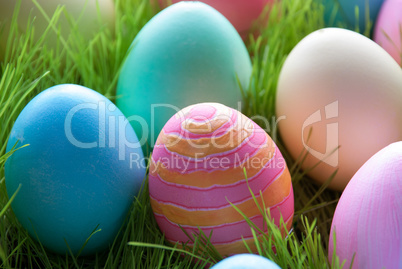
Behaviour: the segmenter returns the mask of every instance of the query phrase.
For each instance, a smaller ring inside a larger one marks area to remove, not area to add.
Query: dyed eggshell
[[[170,242],[187,242],[190,238],[180,229],[182,228],[190,235],[199,233],[198,226],[207,236],[213,231],[211,242],[222,255],[247,252],[242,237],[255,252],[256,249],[250,227],[244,219],[232,206],[229,202],[233,203],[252,221],[263,230],[267,229],[262,217],[251,195],[243,169],[246,169],[248,184],[261,206],[263,200],[275,223],[279,225],[281,214],[289,231],[292,224],[294,209],[294,202],[291,178],[285,162],[278,148],[264,130],[251,120],[236,110],[218,103],[202,103],[187,107],[175,114],[165,125],[159,136],[151,158],[149,173],[149,190],[153,212],[160,228]]]
[[[105,249],[112,243],[121,227],[135,196],[139,191],[145,175],[145,167],[142,152],[135,133],[131,126],[114,104],[102,95],[85,87],[71,84],[56,85],[44,91],[31,100],[18,117],[12,129],[7,146],[9,152],[17,142],[17,147],[28,144],[30,145],[15,151],[5,163],[5,182],[9,198],[21,187],[11,206],[18,220],[34,239],[39,239],[44,247],[54,252],[62,254],[68,253],[67,243],[75,256],[94,230],[102,229],[91,237],[81,254],[88,255]]]
[[[202,0],[201,2],[205,3],[211,6],[224,15],[233,25],[242,37],[242,38],[246,38],[250,32],[250,30],[254,24],[263,24],[264,18],[260,17],[267,6],[273,4],[274,0],[253,0],[249,1],[239,0],[222,0],[218,1],[214,0]],[[166,7],[170,0],[159,0],[160,7]],[[182,2],[179,0],[173,0],[172,3]]]
[[[248,88],[251,71],[251,61],[246,48],[239,35],[229,21],[213,8],[201,2],[181,2],[164,9],[148,22],[136,37],[121,71],[117,88],[117,105],[130,120],[144,147],[145,154],[146,143],[153,148],[158,135],[169,118],[181,109],[189,105],[199,102],[219,102],[232,107],[237,107],[242,98],[236,75],[244,91]]]
[[[366,11],[367,7],[369,11],[369,18],[371,23],[375,23],[378,14],[382,4],[385,0],[317,0],[323,3],[325,11],[325,20],[328,26],[336,26],[340,23],[349,28],[354,30],[357,27],[359,27],[360,32],[365,32],[367,24]],[[360,17],[356,18],[356,6],[359,11],[359,16]]]
[[[270,260],[264,257],[254,254],[244,253],[246,254],[238,254],[224,259],[212,267],[210,269],[280,269],[280,267]]]
[[[307,172],[317,183],[323,183],[338,169],[329,187],[336,190],[343,190],[356,171],[376,152],[387,145],[402,139],[402,70],[389,54],[373,41],[353,31],[337,28],[325,28],[312,33],[306,37],[291,51],[282,68],[279,78],[277,90],[276,110],[277,118],[281,117],[278,126],[285,145],[295,160],[306,150],[309,151],[306,159],[302,164],[302,169],[307,170],[322,160],[318,166]]]
[[[402,38],[402,0],[387,0],[383,5],[377,20],[375,29],[374,34],[374,41],[381,45],[402,67],[402,46],[401,42]]]
[[[64,6],[64,9],[78,26],[78,30],[83,37],[88,39],[92,38],[103,26],[113,32],[115,21],[115,9],[113,0],[37,0],[38,3],[50,19],[51,19],[58,6]],[[41,36],[45,31],[48,26],[48,21],[32,0],[22,0],[19,10],[17,22],[19,31],[25,33],[28,23],[29,25],[35,16],[33,25],[35,29],[34,41],[38,41]],[[3,60],[8,38],[10,26],[17,0],[0,0],[0,26],[4,27],[0,40],[0,60]],[[62,37],[68,39],[71,29],[68,17],[62,12],[58,21]],[[54,49],[57,44],[57,36],[51,30],[47,45]]]
[[[332,223],[329,248],[329,257],[332,257],[334,232],[336,236],[336,252],[341,262],[346,259],[345,267],[349,268],[354,253],[353,269],[390,268],[402,268],[402,195],[402,141],[392,144],[379,151],[366,162],[353,177],[345,189],[338,203]]]

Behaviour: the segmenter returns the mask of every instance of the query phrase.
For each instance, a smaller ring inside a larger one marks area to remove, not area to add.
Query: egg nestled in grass
[[[170,6],[159,13],[146,24],[134,40],[122,68],[117,87],[117,105],[130,120],[140,140],[149,146],[144,148],[144,153],[149,154],[149,148],[154,146],[157,136],[170,117],[186,106],[200,102],[218,102],[234,108],[238,107],[242,99],[241,89],[247,90],[252,69],[249,55],[241,38],[235,29],[225,17],[213,8],[201,2],[181,2]]]
[[[18,220],[34,239],[38,239],[44,247],[56,253],[77,255],[84,246],[81,255],[89,255],[104,250],[111,245],[123,223],[132,204],[141,187],[145,174],[145,168],[143,154],[134,131],[122,113],[103,95],[84,87],[71,84],[63,84],[47,89],[32,99],[19,115],[12,129],[7,146],[7,152],[15,146],[29,145],[15,151],[5,162],[5,183],[9,198],[17,192],[16,196],[11,205]]]
[[[215,265],[210,269],[280,269],[280,267],[270,260],[264,257],[254,254],[244,253],[246,254],[239,254],[226,258]]]
[[[336,190],[343,190],[356,171],[376,152],[390,143],[402,140],[402,70],[389,54],[373,41],[358,33],[348,30],[336,28],[325,28],[314,32],[304,38],[291,52],[284,63],[278,80],[276,106],[277,117],[283,119],[277,124],[285,145],[295,160],[308,153],[301,166],[316,182],[323,183],[337,171],[329,187]]]
[[[349,267],[353,259],[353,269],[398,268],[402,268],[402,195],[402,141],[388,145],[372,156],[355,174],[345,189],[338,203],[332,222],[329,249],[329,258],[333,255],[334,239],[336,244],[336,253],[339,258],[340,262],[346,260],[345,266]]]
[[[264,232],[268,232],[263,217],[268,210],[276,225],[284,231],[284,227],[279,223],[282,217],[287,229],[291,228],[294,210],[293,190],[289,171],[279,149],[264,130],[251,120],[238,111],[218,103],[201,103],[184,108],[173,116],[165,125],[159,136],[151,158],[149,172],[149,190],[153,212],[160,228],[170,242],[188,242],[188,246],[192,245],[186,233],[191,236],[199,233],[198,227],[208,236],[212,233],[210,240],[221,255],[228,255],[237,253],[248,252],[243,240],[255,251],[254,239],[249,225],[242,215],[231,205],[233,204]],[[264,212],[258,211],[257,202]],[[257,197],[254,201],[251,193]]]

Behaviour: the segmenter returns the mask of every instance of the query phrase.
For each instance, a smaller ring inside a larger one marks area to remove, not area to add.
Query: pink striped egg
[[[338,203],[332,223],[328,257],[332,257],[333,249],[333,237],[336,236],[336,252],[341,262],[346,260],[346,268],[349,268],[354,254],[353,269],[402,268],[402,145],[402,141],[389,145],[378,152],[367,161],[356,173],[346,187]]]
[[[285,162],[277,146],[262,128],[238,111],[218,103],[201,103],[184,108],[173,116],[166,124],[159,135],[150,161],[149,190],[153,212],[159,227],[171,243],[186,242],[191,246],[188,237],[182,229],[189,235],[197,234],[200,228],[208,237],[212,233],[211,242],[222,255],[228,255],[247,252],[242,237],[252,249],[256,250],[250,227],[244,219],[230,203],[236,205],[246,216],[263,230],[267,232],[262,216],[251,194],[251,190],[262,208],[263,203],[278,227],[281,215],[288,230],[291,228],[294,211],[294,198],[290,174]],[[247,181],[244,172],[245,168],[247,175]]]

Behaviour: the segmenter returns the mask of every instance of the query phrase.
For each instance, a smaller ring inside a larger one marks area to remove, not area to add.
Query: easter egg
[[[115,14],[114,11],[115,9],[113,0],[45,0],[36,0],[37,2],[49,18],[52,19],[54,13],[59,6],[63,6],[65,12],[62,12],[56,26],[60,31],[62,37],[67,40],[72,28],[71,22],[77,25],[77,29],[83,37],[89,39],[94,37],[105,25],[108,30],[113,31],[114,27]],[[48,20],[32,0],[21,0],[17,6],[18,0],[0,0],[0,26],[2,30],[0,40],[0,60],[4,59],[10,27],[14,12],[16,7],[19,7],[18,17],[16,21],[19,32],[25,33],[28,25],[34,20],[33,25],[35,29],[34,41],[37,42],[48,26]],[[46,44],[51,48],[56,48],[58,36],[54,32],[54,30],[50,30],[49,37]]]
[[[402,67],[402,4],[402,0],[386,0],[381,9],[377,20],[375,29],[374,34],[374,41],[381,45]]]
[[[359,30],[362,33],[367,30],[368,19],[371,23],[371,24],[375,23],[378,14],[382,4],[385,0],[317,0],[324,4],[325,16],[325,20],[328,26],[338,26],[339,23],[346,27],[354,30],[357,26]],[[356,15],[356,9],[358,9],[358,18]]]
[[[264,257],[254,254],[244,253],[246,254],[238,254],[224,259],[212,267],[210,269],[280,269],[280,267],[270,260]]]
[[[234,28],[226,18],[210,6],[200,2],[181,2],[170,6],[159,13],[147,23],[134,40],[121,71],[117,87],[117,105],[130,120],[144,148],[146,155],[146,142],[151,147],[155,145],[156,138],[169,118],[181,109],[189,105],[200,102],[219,102],[231,107],[237,107],[242,99],[240,87],[244,90],[248,88],[251,71],[251,61],[244,43]]]
[[[91,235],[91,237],[80,255],[89,255],[105,249],[113,242],[126,217],[130,207],[142,184],[145,173],[144,158],[135,133],[128,121],[118,109],[103,95],[84,87],[71,84],[65,84],[52,87],[44,91],[31,100],[18,117],[12,129],[7,146],[7,152],[15,146],[29,145],[14,152],[5,164],[5,183],[9,198],[20,188],[11,205],[18,220],[34,239],[38,239],[43,246],[51,251],[62,254],[70,253],[69,248],[75,256]]]
[[[166,124],[159,135],[151,158],[149,172],[149,191],[153,212],[160,229],[164,233],[167,240],[173,243],[186,241],[191,248],[192,243],[186,233],[191,236],[199,233],[199,228],[208,236],[212,233],[210,240],[220,254],[224,256],[238,253],[249,252],[245,246],[243,240],[255,251],[254,239],[249,225],[244,218],[232,205],[233,204],[264,232],[268,232],[261,213],[256,205],[256,200],[264,212],[268,210],[277,227],[282,217],[287,229],[290,230],[294,211],[294,199],[290,174],[285,162],[277,146],[262,128],[238,111],[218,103],[202,103],[186,107],[173,116]],[[254,201],[251,192],[256,196]]]
[[[341,262],[346,259],[346,265],[348,269],[354,254],[353,269],[388,268],[402,268],[402,233],[401,229],[402,217],[402,186],[401,182],[402,176],[402,140],[389,145],[372,156],[358,171],[353,177],[345,189],[338,203],[332,222],[329,249],[329,257],[332,257],[333,249],[333,241],[336,237],[336,253]]]
[[[242,37],[243,38],[247,38],[250,31],[254,25],[264,26],[264,21],[265,21],[263,13],[267,7],[273,4],[274,0],[254,0],[250,1],[238,0],[223,0],[219,1],[213,0],[202,0],[201,2],[205,3],[211,6],[224,15],[233,25]],[[159,0],[160,7],[166,7],[170,2],[175,3],[180,2],[180,0]]]
[[[307,156],[300,166],[317,182],[322,184],[337,171],[329,187],[336,190],[342,190],[360,167],[376,152],[390,143],[402,140],[402,70],[389,54],[373,41],[353,31],[337,28],[325,28],[312,33],[303,39],[290,53],[283,66],[279,77],[277,89],[276,113],[279,120],[278,127],[285,145],[294,159],[307,152]],[[311,168],[319,162],[318,167]]]

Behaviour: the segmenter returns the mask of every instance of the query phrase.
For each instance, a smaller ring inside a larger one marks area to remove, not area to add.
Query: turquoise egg
[[[116,104],[130,121],[135,130],[144,149],[144,153],[149,152],[145,150],[153,147],[157,137],[168,119],[183,108],[195,103],[208,102],[217,102],[241,110],[239,103],[243,100],[239,84],[245,91],[248,87],[252,69],[250,57],[242,40],[236,30],[224,16],[210,6],[200,2],[181,2],[170,6],[159,13],[146,24],[133,41],[121,71],[117,87],[117,97]]]
[[[211,269],[281,269],[280,267],[270,260],[264,257],[254,254],[247,253],[243,254],[238,254],[224,259],[212,267]]]
[[[9,198],[20,188],[11,205],[18,220],[33,238],[39,240],[44,247],[51,251],[66,255],[69,247],[74,255],[78,253],[92,233],[97,230],[82,250],[81,255],[89,255],[105,249],[112,243],[123,224],[135,197],[139,191],[145,175],[145,168],[143,154],[133,129],[119,109],[104,96],[90,89],[77,85],[66,84],[55,86],[44,91],[31,100],[18,117],[12,129],[7,146],[7,152],[15,146],[29,145],[14,152],[5,163],[5,182]]]
[[[335,26],[342,25],[349,29],[355,30],[357,26],[362,34],[366,30],[367,22],[366,10],[368,10],[369,18],[373,26],[376,21],[377,16],[384,0],[318,0],[324,5],[325,13],[325,20],[328,26]],[[356,7],[358,8],[359,12],[358,18],[356,18]]]

